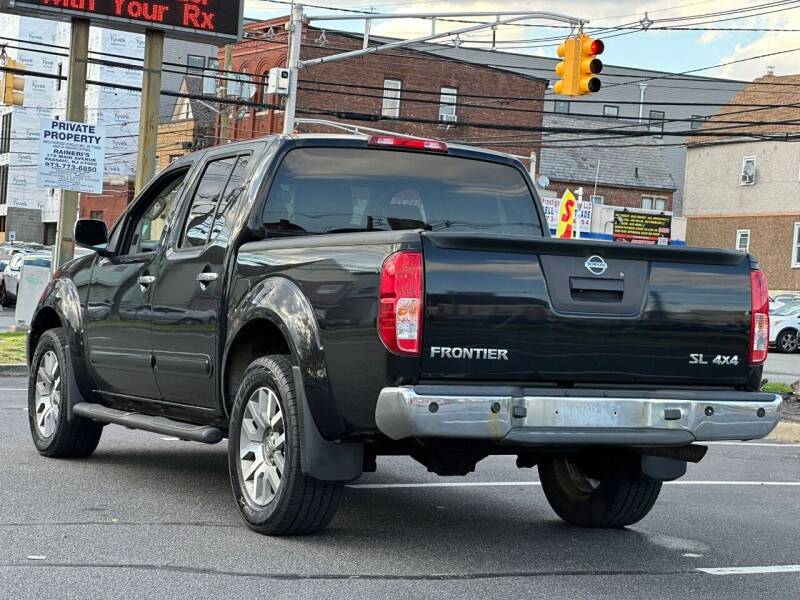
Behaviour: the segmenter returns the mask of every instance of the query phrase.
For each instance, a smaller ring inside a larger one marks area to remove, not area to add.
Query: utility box
[[[290,71],[286,68],[277,67],[270,69],[267,84],[267,94],[288,95],[289,89]]]

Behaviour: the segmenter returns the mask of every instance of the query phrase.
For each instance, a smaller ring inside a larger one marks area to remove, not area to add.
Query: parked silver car
[[[23,264],[51,268],[52,260],[52,255],[49,253],[28,253],[23,251],[15,254],[11,257],[6,268],[2,272],[0,279],[0,306],[7,307],[13,306],[16,302],[18,293],[20,276]]]

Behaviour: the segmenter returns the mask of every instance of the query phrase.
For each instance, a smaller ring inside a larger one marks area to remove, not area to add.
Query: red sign
[[[73,17],[86,17],[98,26],[126,29],[141,32],[147,29],[162,29],[170,36],[222,45],[236,41],[241,38],[242,14],[244,0],[0,0],[0,8],[5,11],[26,15],[60,19],[69,19]]]

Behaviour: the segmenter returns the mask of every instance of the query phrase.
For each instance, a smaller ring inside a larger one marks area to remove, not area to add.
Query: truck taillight
[[[423,295],[422,253],[415,251],[400,251],[389,256],[383,264],[381,272],[378,314],[378,330],[380,338],[387,349],[397,354],[419,355],[421,346]]]
[[[751,343],[749,357],[749,364],[754,365],[763,363],[767,359],[769,336],[769,298],[766,278],[763,271],[751,271]]]

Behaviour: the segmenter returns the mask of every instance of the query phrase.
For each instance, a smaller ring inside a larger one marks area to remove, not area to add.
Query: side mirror
[[[78,219],[75,224],[73,240],[76,245],[95,251],[99,254],[105,256],[110,254],[107,249],[108,243],[108,232],[106,224],[102,220],[92,219]]]

